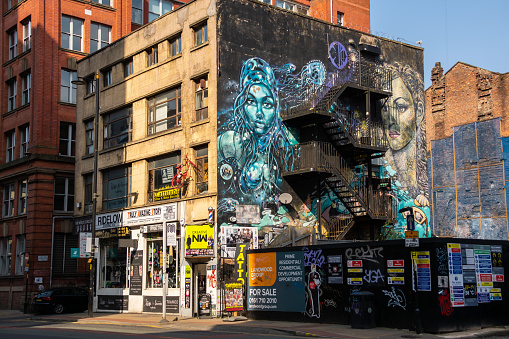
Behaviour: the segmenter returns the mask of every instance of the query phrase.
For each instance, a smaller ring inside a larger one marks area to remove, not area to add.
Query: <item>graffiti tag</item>
[[[445,290],[440,291],[438,297],[440,305],[441,313],[444,316],[450,316],[454,310],[451,303],[448,289],[443,289]]]
[[[325,257],[322,253],[322,249],[314,250],[310,250],[307,248],[303,248],[304,250],[304,263],[306,267],[314,264],[315,266],[320,267],[325,263]]]
[[[209,281],[209,287],[214,288],[216,288],[217,283],[216,276],[216,270],[212,270],[212,273],[207,276],[207,280]]]
[[[380,269],[375,269],[377,270],[366,270],[363,279],[368,283],[377,283],[380,279],[383,283],[384,281],[384,277],[381,272]]]
[[[352,248],[348,248],[345,253],[347,260],[356,259],[360,259],[369,261],[379,263],[383,256],[382,252],[384,247],[379,247],[371,249],[369,245],[365,248],[361,247],[353,249]]]
[[[400,307],[404,310],[406,310],[406,298],[402,290],[393,288],[389,291],[385,290],[382,290],[383,294],[389,297],[389,300],[387,306],[390,307]]]
[[[447,250],[444,248],[436,248],[436,252],[437,264],[438,274],[448,274],[448,267],[447,254]]]
[[[332,299],[326,299],[323,301],[323,305],[326,307],[330,307],[329,306],[336,308],[337,308],[337,306],[336,302]]]

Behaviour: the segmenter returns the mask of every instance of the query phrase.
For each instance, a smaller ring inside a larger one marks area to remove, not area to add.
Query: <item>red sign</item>
[[[348,261],[347,262],[347,267],[362,267],[362,260],[350,260]]]
[[[483,282],[490,282],[494,281],[491,279],[493,279],[492,274],[480,274],[479,277],[480,277],[480,281]]]
[[[450,251],[455,253],[460,252],[461,252],[461,248],[450,248]]]
[[[417,268],[430,268],[430,264],[417,264]]]
[[[504,282],[504,275],[502,274],[493,274],[493,281],[498,282]]]
[[[387,262],[387,266],[390,267],[404,267],[404,260],[388,260]]]

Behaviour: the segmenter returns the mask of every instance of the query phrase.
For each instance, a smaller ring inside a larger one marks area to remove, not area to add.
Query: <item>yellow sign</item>
[[[387,272],[390,273],[404,273],[404,269],[387,269]]]
[[[413,238],[411,239],[419,238],[419,232],[417,231],[405,231],[405,238]]]
[[[175,199],[180,197],[180,189],[164,189],[166,190],[158,191],[154,192],[154,201],[159,201],[171,199]]]
[[[448,243],[448,248],[461,248],[461,245],[460,244],[456,244]]]
[[[189,266],[185,266],[185,277],[186,279],[190,279],[191,277],[191,267]]]
[[[350,273],[361,273],[363,272],[362,268],[349,268],[348,271]]]
[[[420,256],[427,257],[429,258],[429,251],[424,251],[420,252],[412,251],[411,254],[411,259],[416,259]]]
[[[209,249],[213,247],[214,237],[214,227],[207,225],[190,225],[186,227],[186,250],[205,249]]]

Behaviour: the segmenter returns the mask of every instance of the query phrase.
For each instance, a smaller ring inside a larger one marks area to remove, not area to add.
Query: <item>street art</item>
[[[309,249],[305,247],[303,248],[304,254],[304,263],[305,267],[314,266],[316,266],[321,267],[325,262],[325,257],[322,253],[322,250],[318,249],[319,250],[309,250]]]
[[[320,318],[321,310],[320,297],[322,293],[320,286],[321,286],[321,277],[319,272],[317,272],[316,265],[313,264],[310,271],[307,276],[306,287],[306,313],[309,317],[313,317]]]
[[[382,176],[393,178],[392,189],[396,199],[397,210],[407,207],[412,207],[415,215],[416,227],[420,237],[431,237],[428,221],[430,217],[428,190],[426,151],[426,136],[424,114],[424,90],[422,76],[407,65],[395,63],[387,65],[392,72],[392,95],[382,107],[382,115],[386,136],[390,146],[384,157],[384,166]],[[406,217],[398,213],[396,227],[402,234],[406,227]]]
[[[444,316],[449,316],[453,313],[454,309],[450,300],[449,290],[446,288],[441,290],[440,289],[438,299],[440,304],[441,314]]]
[[[438,247],[434,250],[436,250],[437,270],[439,275],[446,275],[449,273],[448,268],[448,257],[447,250],[444,246],[444,248],[438,248]]]
[[[375,270],[365,270],[365,274],[363,278],[368,284],[372,283],[375,284],[379,282],[385,282],[385,278],[382,274],[379,268]]]
[[[366,248],[362,247],[354,248],[356,249],[349,248],[345,251],[345,255],[347,260],[351,260],[355,259],[360,260],[365,260],[373,262],[378,263],[383,259],[383,255],[381,252],[383,251],[383,247],[371,248],[367,244]]]
[[[395,287],[391,287],[391,290],[382,290],[383,294],[389,297],[389,299],[387,305],[389,307],[400,307],[404,310],[406,310],[406,298],[402,290],[400,289],[396,289]]]

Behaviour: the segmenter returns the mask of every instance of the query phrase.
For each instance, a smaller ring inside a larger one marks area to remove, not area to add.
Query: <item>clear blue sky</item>
[[[424,50],[424,69],[425,89],[430,86],[431,70],[434,66],[435,62],[440,61],[445,73],[457,62],[461,61],[488,70],[503,73],[509,72],[509,45],[507,37],[509,33],[509,0],[486,0],[482,1],[466,0],[371,0],[371,30],[373,34],[383,36],[403,39],[414,44],[421,39]]]

